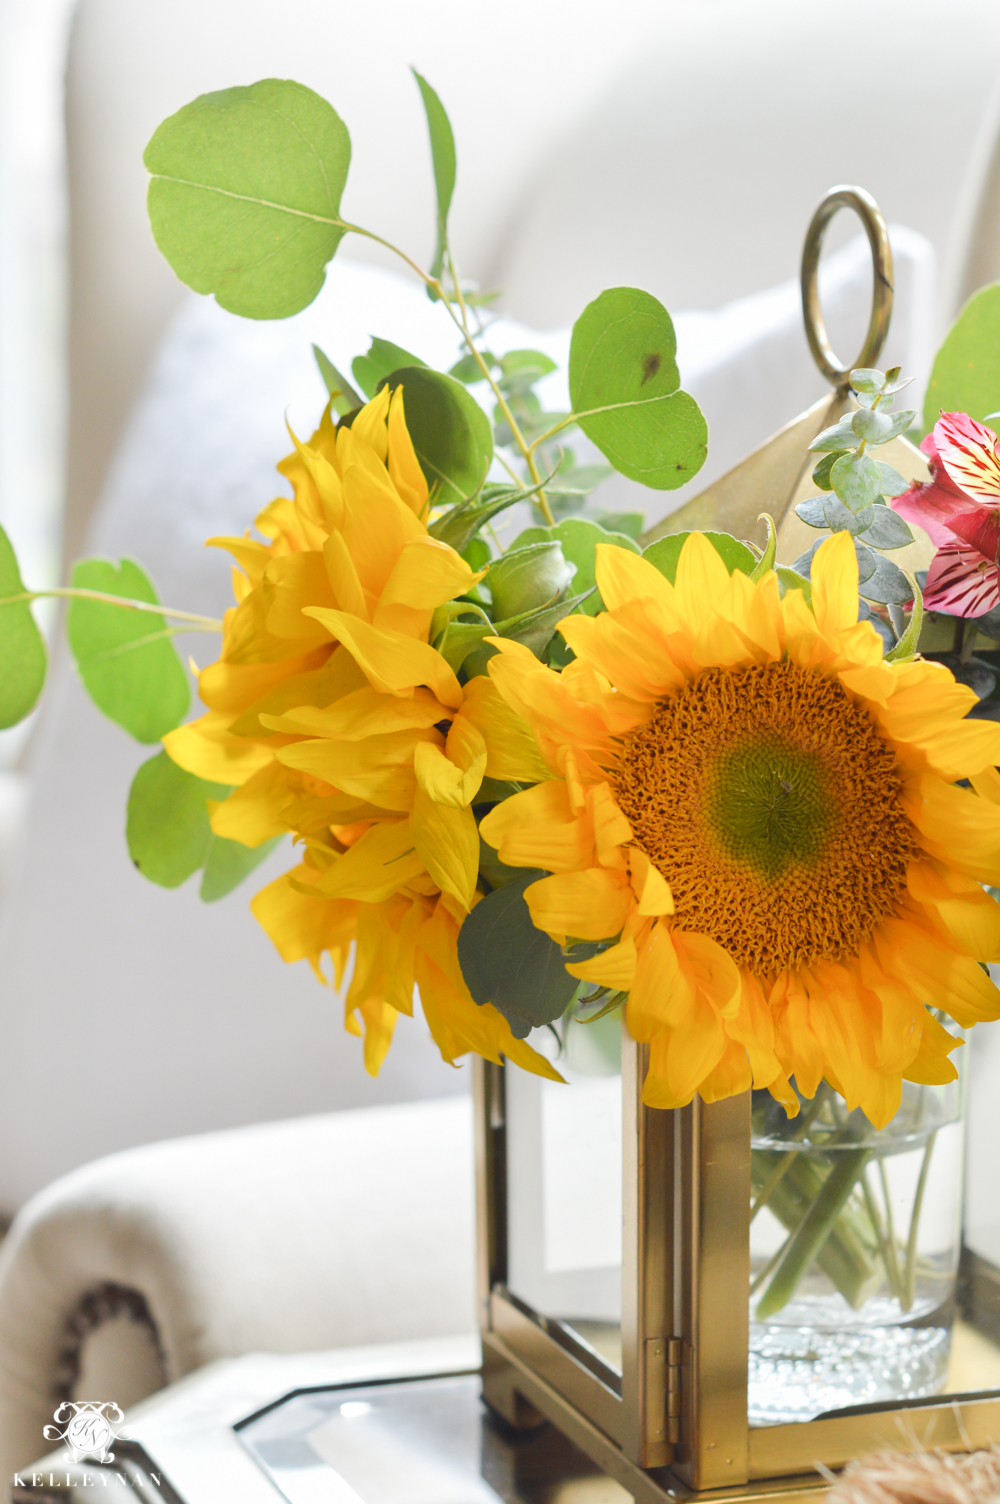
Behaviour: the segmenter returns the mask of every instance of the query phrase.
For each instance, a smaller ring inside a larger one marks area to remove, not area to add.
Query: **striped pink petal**
[[[943,413],[935,426],[932,434],[940,462],[950,479],[969,496],[988,500],[996,504],[1000,496],[1000,460],[996,454],[997,434],[963,413]]]
[[[976,617],[984,614],[1000,604],[1000,569],[969,544],[955,542],[939,549],[928,572],[923,598],[926,609],[943,611],[958,617]]]

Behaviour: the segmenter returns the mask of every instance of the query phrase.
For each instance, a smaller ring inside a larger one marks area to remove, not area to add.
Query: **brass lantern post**
[[[750,1094],[676,1110],[649,1109],[641,1101],[649,1048],[632,1040],[623,1021],[621,1047],[621,1300],[599,1249],[588,1277],[575,1285],[580,1320],[555,1307],[545,1310],[549,1286],[523,1273],[530,1199],[545,1178],[530,1159],[541,1161],[546,1113],[563,1087],[476,1060],[478,1295],[483,1344],[483,1388],[486,1401],[515,1427],[549,1420],[642,1504],[697,1498],[796,1500],[825,1490],[824,1473],[865,1452],[887,1447],[910,1450],[929,1445],[957,1451],[985,1445],[1000,1434],[1000,1390],[853,1407],[808,1421],[751,1426],[748,1415],[751,1159]],[[819,206],[807,233],[802,266],[803,306],[810,349],[835,390],[646,536],[646,542],[667,533],[715,526],[748,537],[766,510],[779,524],[779,558],[793,559],[814,535],[795,518],[795,504],[811,492],[809,443],[849,408],[848,372],[830,348],[817,298],[817,271],[823,234],[835,211],[847,206],[859,213],[871,243],[875,271],[872,317],[858,366],[875,365],[887,335],[892,299],[892,261],[885,224],[872,198],[858,188],[837,188]],[[917,449],[900,437],[884,448],[885,457],[908,479],[928,477],[926,463]],[[594,1189],[594,1216],[600,1217],[618,1194],[609,1170],[608,1187]],[[600,1102],[618,1109],[615,1085],[601,1088]],[[910,569],[927,562],[910,555]]]

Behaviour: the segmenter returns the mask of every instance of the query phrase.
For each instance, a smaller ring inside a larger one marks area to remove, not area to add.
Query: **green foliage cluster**
[[[811,476],[823,494],[800,502],[795,509],[801,520],[815,528],[849,532],[855,540],[861,595],[865,600],[900,607],[915,596],[908,576],[880,551],[901,548],[914,540],[907,523],[887,505],[887,499],[906,492],[909,482],[890,465],[872,458],[871,451],[906,433],[916,418],[915,410],[892,411],[895,395],[913,379],[900,380],[899,367],[886,372],[858,369],[851,372],[851,384],[860,406],[856,412],[845,414],[837,424],[821,433],[809,448],[822,455]],[[799,573],[807,574],[817,544],[792,565]]]

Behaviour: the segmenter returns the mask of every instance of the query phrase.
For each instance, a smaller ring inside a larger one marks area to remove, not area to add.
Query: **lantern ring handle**
[[[813,357],[822,374],[839,390],[849,387],[851,369],[872,367],[882,352],[888,332],[893,302],[893,262],[886,223],[874,199],[861,187],[844,185],[831,189],[817,208],[806,233],[801,266],[801,293],[806,334]],[[819,299],[818,269],[823,239],[830,221],[841,207],[853,209],[861,220],[867,233],[873,258],[873,292],[870,322],[862,352],[850,366],[842,366],[829,341]]]

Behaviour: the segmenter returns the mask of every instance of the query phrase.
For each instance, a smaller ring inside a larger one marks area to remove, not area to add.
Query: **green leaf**
[[[878,464],[868,456],[848,453],[840,456],[831,469],[830,476],[832,487],[842,502],[852,510],[859,511],[872,504],[880,493],[881,475]]]
[[[484,487],[479,499],[473,497],[458,503],[433,521],[428,528],[430,535],[463,553],[478,532],[492,517],[521,500],[530,499],[532,492],[518,487],[497,485]]]
[[[469,353],[460,358],[449,370],[448,374],[467,385],[475,384],[486,379],[484,372],[473,354]],[[481,351],[482,359],[491,369],[498,364],[497,358],[487,351]]]
[[[134,778],[128,797],[126,835],[130,856],[142,875],[161,886],[174,889],[184,883],[195,871],[205,867],[199,896],[205,901],[213,901],[226,895],[263,861],[281,838],[279,836],[252,849],[212,833],[208,802],[226,799],[232,787],[203,780],[177,766],[164,750],[140,766]]]
[[[979,421],[1000,405],[1000,281],[981,289],[966,303],[937,353],[926,393],[923,414],[923,424],[926,432],[932,429],[941,412],[962,411]]]
[[[908,579],[912,589],[913,608],[910,621],[906,629],[895,645],[885,653],[885,660],[892,662],[908,662],[917,655],[924,614],[922,593],[916,580],[908,575]]]
[[[645,527],[645,514],[637,512],[621,512],[607,511],[596,514],[594,520],[608,531],[623,534],[638,542]]]
[[[478,572],[488,566],[492,559],[492,553],[489,545],[484,539],[474,536],[462,550],[462,556],[472,569]]]
[[[98,708],[142,743],[154,743],[182,722],[191,703],[188,677],[172,642],[171,631],[161,615],[84,599],[71,599],[67,616],[67,638],[84,686]],[[158,597],[150,579],[135,561],[123,558],[118,565],[107,559],[78,560],[72,571],[72,586],[158,605]]]
[[[876,445],[886,442],[893,426],[893,419],[888,413],[875,409],[861,408],[852,415],[852,429],[855,435],[871,444]]]
[[[833,465],[840,456],[847,451],[838,448],[824,454],[822,458],[812,472],[812,481],[823,490],[828,491],[832,490],[832,484],[830,480],[830,472]]]
[[[751,575],[759,561],[746,544],[725,533],[706,531],[703,534],[723,560],[730,574],[737,570]],[[683,532],[668,535],[652,543],[644,550],[642,556],[655,566],[671,583],[675,582],[678,561],[682,547],[691,532]]]
[[[354,390],[346,379],[317,345],[313,343],[312,350],[335,412],[342,416],[362,405],[362,399]]]
[[[892,498],[901,495],[909,489],[910,483],[897,471],[890,465],[881,461],[877,461],[881,475],[880,494],[885,497]]]
[[[898,549],[913,541],[913,534],[904,519],[891,509],[885,506],[872,507],[872,521],[859,535],[864,542],[873,547],[880,549]]]
[[[579,983],[566,971],[560,947],[533,924],[524,895],[526,887],[548,874],[541,871],[531,871],[485,896],[464,920],[458,936],[458,953],[463,979],[477,1005],[492,1004],[507,1020],[515,1037],[523,1040],[533,1029],[560,1018],[575,996]]]
[[[825,495],[806,499],[795,506],[795,514],[807,525],[814,528],[828,528],[825,509],[829,498]]]
[[[811,601],[811,594],[812,588],[810,579],[794,569],[778,565],[775,570],[779,585],[780,593],[782,597],[790,590],[801,590],[807,603]]]
[[[447,244],[447,221],[456,178],[456,153],[453,132],[446,112],[436,92],[421,74],[412,69],[420,90],[428,125],[437,200],[437,245],[430,273],[433,278],[439,278],[442,272]],[[437,296],[428,288],[432,297]]]
[[[352,363],[352,374],[368,401],[373,397],[379,384],[393,372],[403,367],[417,367],[426,368],[426,363],[403,348],[387,340],[373,337],[367,354],[355,357]]]
[[[853,448],[856,443],[856,436],[851,425],[853,414],[845,414],[836,424],[821,432],[808,447],[808,452],[842,451]]]
[[[274,837],[255,848],[250,848],[237,841],[212,834],[199,892],[200,899],[205,902],[214,902],[230,893],[254,870],[260,865],[281,840],[281,836]]]
[[[526,544],[555,540],[561,545],[564,558],[577,569],[572,583],[575,592],[589,591],[596,586],[596,548],[600,544],[618,547],[634,553],[640,552],[636,543],[625,534],[612,532],[595,522],[581,518],[567,518],[552,527],[537,527],[523,531],[510,547],[515,549]],[[596,615],[605,608],[597,590],[581,609],[588,615]]]
[[[450,377],[424,366],[412,364],[395,370],[379,381],[376,390],[387,384],[394,390],[403,385],[407,427],[419,462],[429,485],[433,505],[444,505],[467,499],[480,491],[492,460],[493,448],[491,427],[487,416],[462,384]]]
[[[301,83],[269,78],[252,85],[200,96],[161,124],[146,149],[144,162],[152,177],[148,198],[149,217],[157,244],[180,279],[199,293],[214,293],[220,306],[248,318],[273,319],[288,317],[312,303],[324,282],[325,270],[345,232],[339,208],[350,161],[350,141],[346,126],[328,103]]]
[[[574,577],[575,569],[566,559],[559,541],[545,540],[510,550],[492,565],[487,581],[492,597],[494,619],[507,619],[548,606],[565,593]]]
[[[559,623],[583,605],[589,597],[589,592],[561,600],[549,606],[525,613],[506,621],[496,623],[493,630],[495,635],[506,637],[523,643],[537,656],[541,657],[551,640]]]
[[[507,395],[521,395],[529,391],[536,382],[556,369],[556,363],[542,352],[530,349],[522,349],[509,352],[500,358],[501,375],[498,384]]]
[[[850,372],[850,384],[857,393],[876,394],[882,393],[886,380],[885,374],[878,369],[858,368]]]
[[[907,575],[894,563],[879,553],[871,553],[870,557],[874,562],[874,570],[860,581],[860,594],[868,600],[878,603],[903,605],[913,597],[913,587]],[[865,546],[856,542],[856,547],[859,551]],[[859,556],[859,579],[861,573]]]
[[[768,514],[761,514],[767,526],[768,534],[764,552],[750,573],[751,580],[758,582],[763,579],[764,575],[774,568],[776,558],[777,536],[777,530],[773,518]]]
[[[163,751],[141,765],[135,776],[128,797],[126,835],[130,856],[143,876],[164,887],[178,887],[206,862],[213,839],[206,800],[225,798],[231,790],[229,786],[209,782],[183,770]]]
[[[36,704],[44,685],[47,663],[45,643],[33,618],[29,601],[10,599],[26,593],[15,554],[6,532],[0,527],[0,697],[0,729],[11,727],[25,718]]]
[[[831,495],[825,500],[824,513],[826,525],[833,532],[848,531],[855,535],[860,534],[874,522],[876,509],[873,505],[854,513],[842,503],[836,495]]]
[[[884,430],[879,437],[869,440],[870,445],[881,446],[904,434],[912,427],[918,416],[915,410],[902,410],[891,416],[889,429]],[[856,419],[861,414],[854,414]],[[870,416],[878,416],[878,414],[871,414]]]
[[[707,451],[707,424],[694,398],[679,389],[675,334],[668,311],[654,297],[637,289],[619,288],[605,291],[585,309],[573,328],[569,362],[569,390],[579,426],[619,472],[654,489],[673,489],[685,483],[702,467]]]

